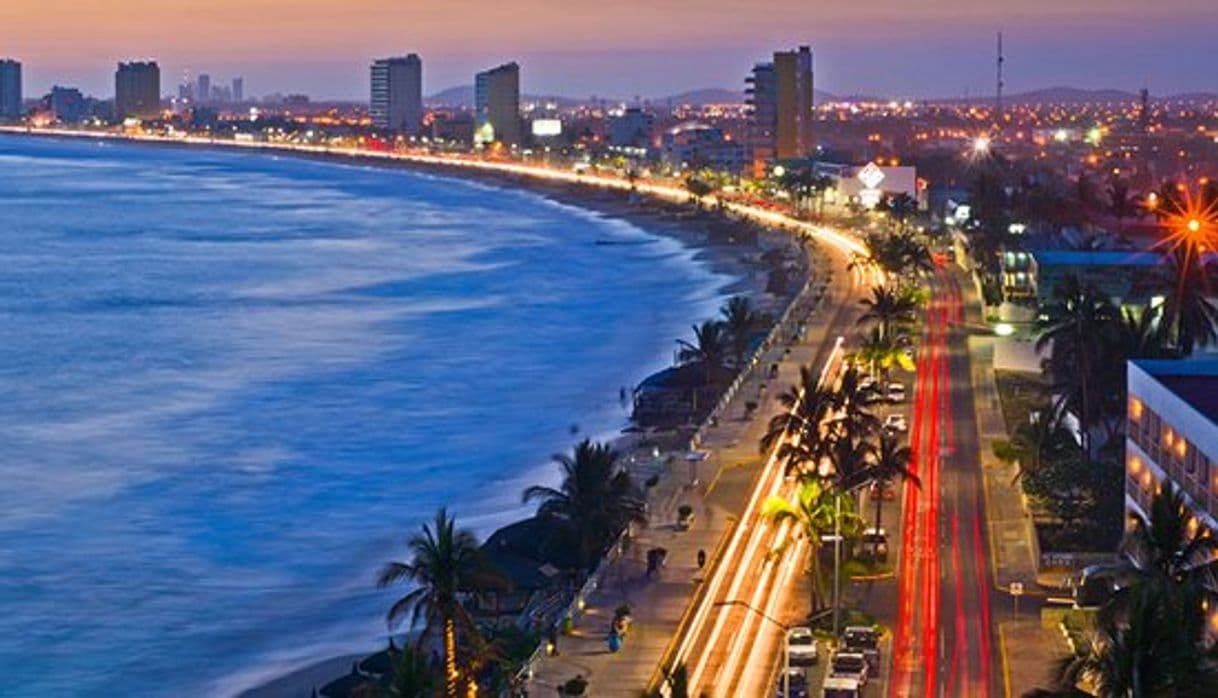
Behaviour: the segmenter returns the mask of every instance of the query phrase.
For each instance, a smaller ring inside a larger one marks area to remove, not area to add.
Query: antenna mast
[[[1004,78],[1003,74],[1005,58],[1003,52],[1003,36],[1000,30],[997,35],[996,89],[996,125],[1000,130],[1002,126],[1004,109],[1003,98]]]

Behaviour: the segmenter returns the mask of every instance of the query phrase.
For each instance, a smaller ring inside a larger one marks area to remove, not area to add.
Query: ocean
[[[405,558],[404,540],[444,504],[480,536],[526,513],[519,501],[524,486],[558,480],[548,457],[585,436],[607,437],[624,427],[628,410],[618,392],[667,364],[690,324],[714,313],[730,280],[694,259],[694,250],[626,223],[517,190],[407,171],[243,152],[0,136],[0,650],[4,696],[226,696],[318,659],[384,646],[384,613],[396,593],[374,588],[375,571],[387,560]]]

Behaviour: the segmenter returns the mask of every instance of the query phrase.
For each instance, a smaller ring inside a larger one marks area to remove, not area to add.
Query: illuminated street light
[[[1201,221],[1195,218],[1190,218],[1187,223],[1186,226],[1189,232],[1194,234],[1200,232],[1202,225]]]
[[[987,136],[982,135],[973,140],[972,148],[975,155],[984,155],[990,152],[991,145],[991,139]]]

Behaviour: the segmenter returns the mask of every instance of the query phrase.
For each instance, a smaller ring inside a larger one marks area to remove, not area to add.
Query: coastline
[[[761,308],[777,317],[794,298],[810,272],[807,256],[790,233],[760,226],[748,221],[724,222],[718,214],[707,212],[693,214],[689,204],[676,204],[646,195],[579,183],[550,181],[514,173],[477,170],[466,167],[435,165],[420,162],[335,154],[266,149],[254,151],[258,155],[282,155],[337,164],[400,169],[431,175],[474,181],[492,186],[528,191],[560,205],[569,206],[610,219],[623,221],[651,235],[673,239],[692,251],[692,261],[732,280],[717,290],[722,295],[740,294],[748,296]],[[238,694],[255,698],[278,696],[308,696],[313,689],[348,673],[354,655],[342,655],[307,664]],[[774,298],[766,295],[767,267],[760,259],[762,251],[781,247],[794,249],[800,273],[788,283],[788,293]],[[755,228],[758,233],[758,245],[715,244],[707,239],[710,225],[729,226],[740,232]],[[232,152],[251,152],[238,147],[225,147],[223,143],[201,143],[128,139],[112,135],[107,138],[117,142],[165,147],[210,148]],[[634,445],[635,437],[624,434],[614,441],[626,453]],[[62,134],[41,134],[33,131],[30,136],[48,138],[66,137]],[[707,317],[689,317],[690,325],[700,322]],[[93,134],[76,134],[80,137],[99,137]]]

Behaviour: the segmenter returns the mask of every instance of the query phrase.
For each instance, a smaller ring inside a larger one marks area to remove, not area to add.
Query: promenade
[[[704,461],[681,462],[671,467],[650,499],[651,525],[639,534],[629,550],[606,569],[600,586],[586,599],[586,608],[575,620],[573,633],[559,637],[557,655],[540,659],[528,685],[529,695],[552,695],[558,686],[579,674],[589,681],[590,695],[636,697],[652,682],[698,586],[716,563],[720,547],[754,489],[763,464],[757,445],[770,418],[781,408],[775,397],[799,380],[799,367],[823,359],[841,331],[836,324],[841,307],[854,303],[845,256],[835,249],[822,249],[813,266],[812,289],[827,285],[818,303],[815,292],[797,298],[788,322],[789,329],[805,322],[805,336],[790,343],[779,342],[764,352],[758,366],[720,412],[717,426],[707,430],[700,446],[709,455]],[[623,604],[631,606],[633,622],[620,652],[610,653],[606,640],[615,609]],[[645,551],[657,547],[668,550],[667,565],[650,579],[646,574]],[[683,504],[694,508],[693,526],[682,532],[675,527],[676,511]],[[699,549],[709,556],[705,569],[699,569],[697,563]],[[759,404],[746,419],[746,402]],[[778,364],[777,377],[771,377],[768,366]]]

